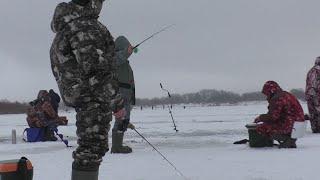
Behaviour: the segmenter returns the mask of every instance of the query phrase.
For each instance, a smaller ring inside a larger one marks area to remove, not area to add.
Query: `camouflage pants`
[[[308,102],[308,107],[310,118],[310,122],[312,131],[315,133],[320,133],[320,112],[316,109],[320,109],[316,107],[312,102]]]
[[[110,128],[110,122],[112,119],[112,115],[111,111],[107,111],[101,106],[95,104],[92,106],[88,105],[84,107],[76,109],[77,113],[76,117],[77,123],[76,121],[77,131],[76,131],[78,138],[78,147],[73,153],[74,162],[73,163],[73,167],[78,169],[87,170],[96,170],[98,169],[104,155],[109,150],[108,145],[108,132]]]

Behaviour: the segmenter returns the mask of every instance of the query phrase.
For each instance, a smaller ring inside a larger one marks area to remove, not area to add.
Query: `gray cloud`
[[[175,27],[163,33],[141,46],[139,53],[132,56],[130,60],[136,75],[138,97],[150,97],[164,95],[159,88],[159,83],[162,82],[171,90],[178,93],[195,91],[200,89],[209,88],[225,89],[240,92],[259,90],[264,82],[270,79],[278,81],[285,89],[296,88],[303,88],[305,84],[305,77],[308,70],[313,64],[315,57],[320,54],[318,48],[320,23],[317,17],[320,2],[313,0],[306,1],[292,0],[271,0],[267,1],[247,0],[240,1],[234,0],[200,0],[196,1],[182,0],[109,0],[105,5],[100,20],[107,25],[114,37],[124,34],[135,44],[150,34],[166,25],[176,23]],[[29,100],[35,97],[36,92],[40,89],[58,88],[51,74],[49,58],[49,49],[54,35],[50,29],[51,16],[57,3],[62,1],[52,0],[0,0],[0,25],[1,29],[0,38],[0,81],[2,85],[0,91],[0,99]]]

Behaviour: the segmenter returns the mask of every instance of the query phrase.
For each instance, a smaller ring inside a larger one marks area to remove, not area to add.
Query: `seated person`
[[[38,94],[38,95],[37,99],[31,102],[30,103],[31,107],[28,110],[27,115],[27,119],[28,125],[32,128],[44,128],[45,130],[44,136],[44,141],[56,141],[57,139],[54,135],[54,130],[57,126],[59,118],[58,115],[54,109],[51,104],[51,100],[49,94],[46,90],[40,90]]]
[[[296,139],[292,139],[291,135],[293,127],[295,121],[304,122],[304,115],[303,110],[299,102],[296,97],[288,92],[282,90],[276,82],[272,81],[269,81],[264,84],[262,92],[267,98],[269,104],[268,109],[268,114],[263,114],[259,116],[255,119],[255,123],[259,123],[256,129],[258,133],[271,139],[277,140],[280,144],[279,148],[296,148]]]

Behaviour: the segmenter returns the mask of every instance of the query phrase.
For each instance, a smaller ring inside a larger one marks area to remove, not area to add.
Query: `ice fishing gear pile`
[[[174,129],[177,133],[179,130],[177,128],[175,121],[173,117],[172,110],[172,104],[170,107],[168,104],[169,113],[171,117],[174,127]],[[169,99],[171,98],[171,94],[170,93],[167,89],[163,88],[162,82],[161,84],[160,82],[160,86],[163,91],[167,92]]]

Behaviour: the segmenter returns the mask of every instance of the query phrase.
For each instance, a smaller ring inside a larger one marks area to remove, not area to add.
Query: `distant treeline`
[[[202,90],[199,92],[195,93],[181,94],[183,95],[177,94],[171,94],[171,98],[167,97],[160,98],[144,99],[137,99],[137,106],[152,106],[166,104],[191,104],[189,103],[196,104],[208,104],[219,105],[223,103],[228,103],[233,104],[241,102],[256,101],[260,101],[265,100],[265,96],[259,92],[253,92],[241,94],[241,95],[236,93],[227,91],[220,90],[216,90]],[[0,114],[13,114],[26,113],[28,107],[28,103],[12,102],[7,101],[9,100],[0,100]],[[301,89],[292,89],[290,92],[292,93],[301,100],[304,100],[304,91]],[[60,103],[60,109],[66,110],[71,109]]]
[[[27,103],[14,102],[10,102],[6,100],[1,100],[0,103],[0,114],[16,114],[25,113],[27,111],[28,105]]]
[[[218,90],[213,89],[211,90],[202,90],[196,93],[190,93],[181,95],[179,94],[173,94],[172,93],[171,98],[167,97],[160,98],[144,99],[137,99],[137,105],[140,106],[152,106],[164,104],[191,104],[189,103],[196,104],[202,103],[205,104],[211,104],[218,105],[224,103],[228,103],[233,104],[241,102],[256,101],[261,101],[266,99],[264,95],[260,92],[253,92],[241,94],[236,93],[228,91]],[[301,100],[305,100],[304,94],[304,90],[302,89],[292,89],[290,92],[294,94],[297,98]]]

